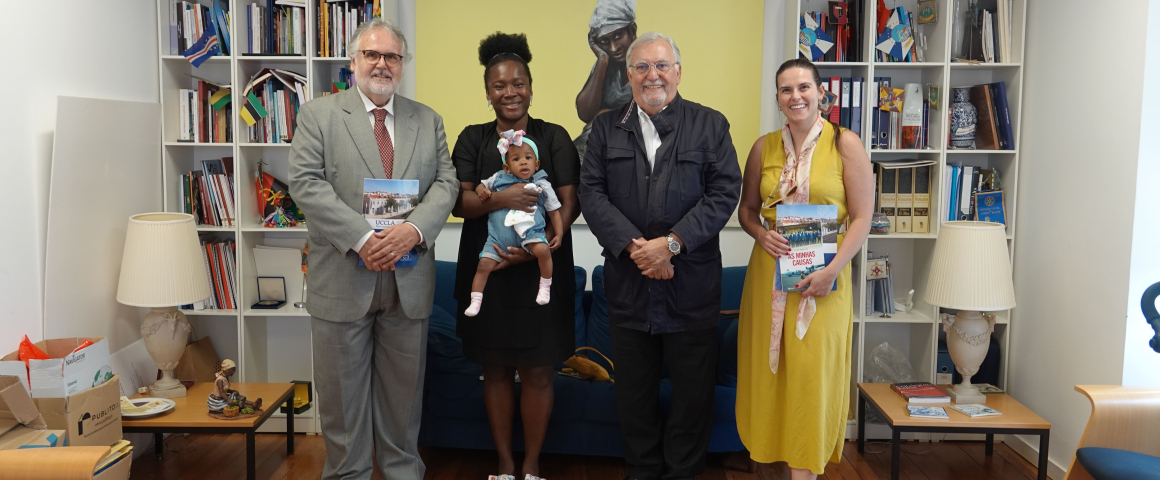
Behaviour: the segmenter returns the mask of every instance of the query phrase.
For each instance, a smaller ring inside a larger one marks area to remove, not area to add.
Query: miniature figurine
[[[232,360],[226,359],[221,362],[217,372],[213,391],[208,395],[207,406],[210,413],[223,413],[227,406],[236,406],[242,410],[247,409],[260,410],[262,402],[261,397],[255,401],[249,401],[237,391],[230,389],[229,377],[236,373],[236,365]]]

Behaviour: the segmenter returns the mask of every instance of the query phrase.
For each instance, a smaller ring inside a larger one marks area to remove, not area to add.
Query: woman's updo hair
[[[529,84],[532,80],[528,63],[533,59],[525,34],[509,34],[497,32],[481,40],[478,51],[480,64],[485,66],[484,79],[486,84],[487,76],[493,66],[504,61],[513,61],[523,66],[527,75]]]

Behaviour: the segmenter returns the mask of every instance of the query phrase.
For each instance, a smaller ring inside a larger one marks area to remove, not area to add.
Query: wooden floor
[[[966,480],[1015,480],[1034,479],[1036,474],[1034,467],[1004,444],[996,444],[994,457],[986,458],[982,442],[908,443],[903,445],[901,480],[961,479]],[[242,480],[246,477],[244,435],[195,434],[187,436],[171,435],[166,439],[164,460],[159,462],[151,450],[133,462],[131,480],[200,480],[205,479]],[[257,479],[318,479],[326,456],[322,437],[315,435],[296,435],[294,456],[286,457],[286,435],[259,434],[256,443]],[[495,457],[491,451],[451,449],[423,449],[422,453],[427,469],[425,480],[483,480],[494,473]],[[620,480],[627,474],[627,466],[621,458],[546,454],[541,457],[542,475],[549,480]],[[857,454],[854,442],[846,442],[840,465],[830,464],[822,480],[873,480],[890,478],[890,448],[882,442],[868,443],[864,454]],[[710,454],[707,471],[697,479],[716,480],[789,480],[784,464],[761,464],[754,475],[737,469],[746,464],[738,455]],[[374,478],[381,479],[376,471]]]

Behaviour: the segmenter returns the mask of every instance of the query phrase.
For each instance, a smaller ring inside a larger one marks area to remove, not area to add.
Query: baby
[[[482,201],[488,199],[492,192],[510,187],[535,189],[540,192],[540,200],[532,213],[520,210],[500,209],[489,213],[489,235],[481,253],[477,271],[472,284],[471,301],[464,315],[471,317],[477,315],[481,306],[484,287],[490,274],[502,260],[495,250],[493,244],[505,250],[509,247],[522,247],[537,258],[541,275],[536,301],[540,306],[549,303],[553,269],[551,251],[558,247],[562,238],[563,221],[560,211],[561,205],[547,179],[547,174],[539,169],[538,148],[534,141],[524,136],[524,131],[509,130],[503,133],[497,146],[503,161],[503,168],[477,186],[476,191]],[[549,243],[544,213],[545,209],[551,219],[554,230]]]

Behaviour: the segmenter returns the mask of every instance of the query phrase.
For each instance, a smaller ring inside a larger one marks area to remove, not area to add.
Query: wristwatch
[[[669,251],[675,256],[680,253],[680,243],[676,241],[676,239],[670,234],[665,237],[667,241]]]

